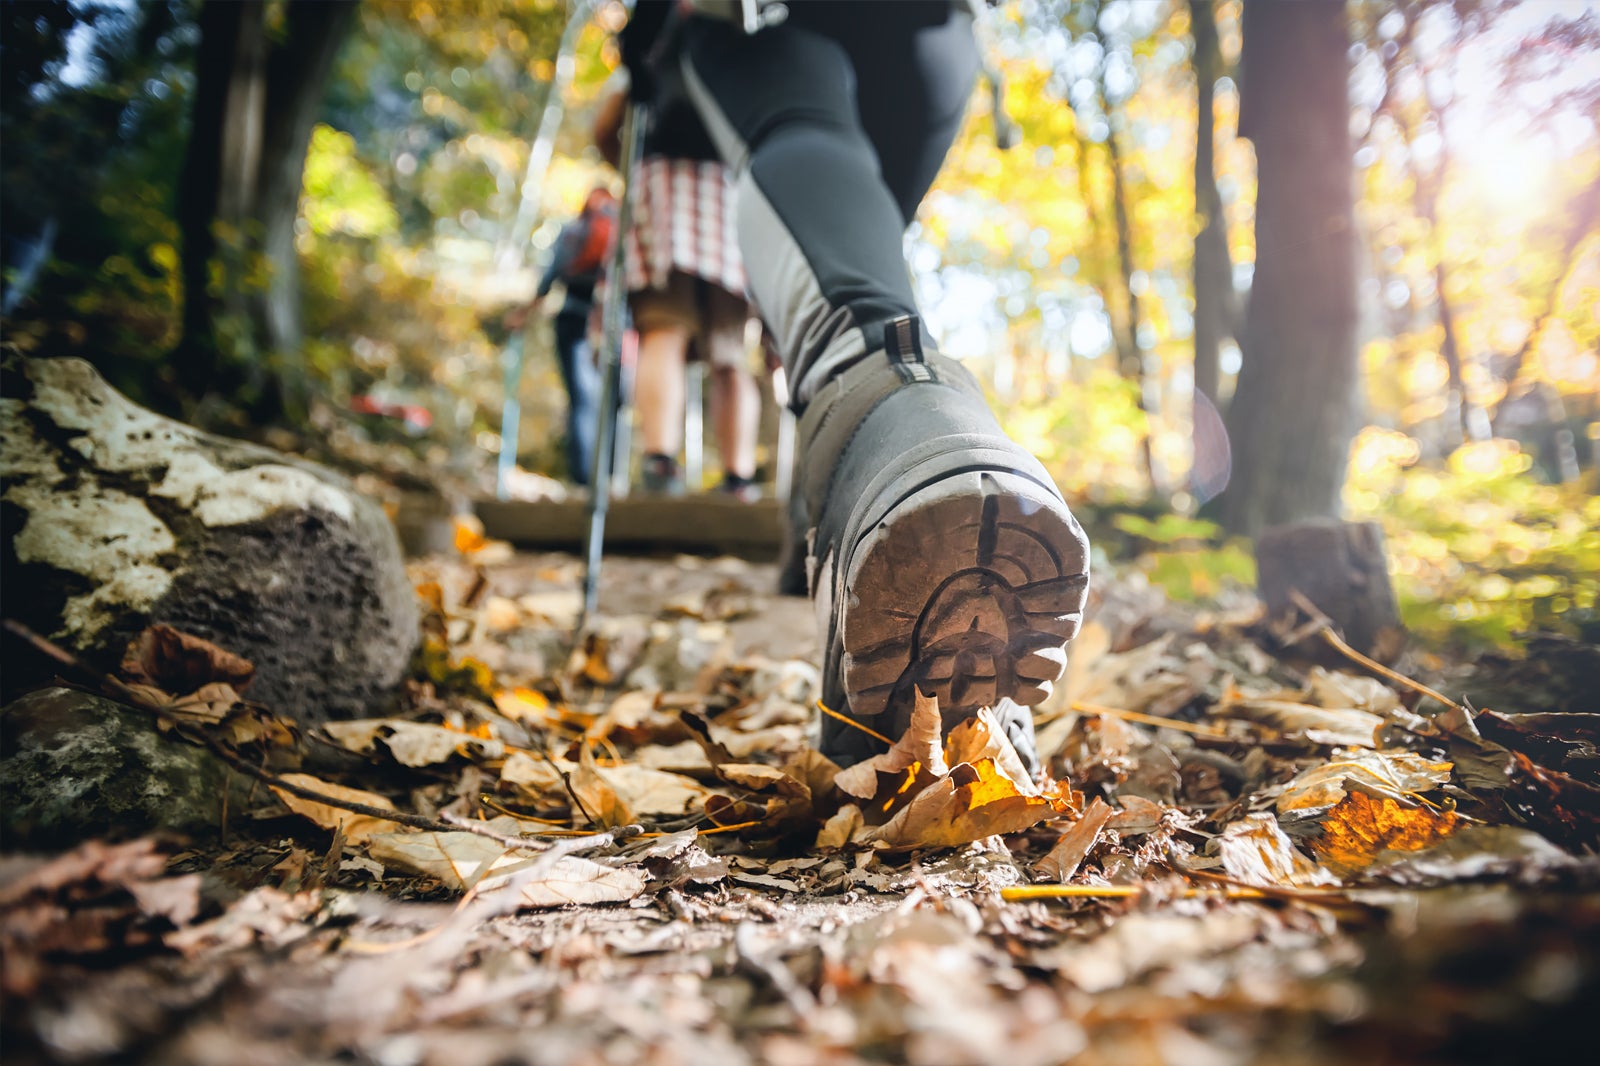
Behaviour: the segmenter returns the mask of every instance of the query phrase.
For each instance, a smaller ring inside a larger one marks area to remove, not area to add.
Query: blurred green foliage
[[[1369,428],[1357,439],[1346,497],[1353,516],[1378,520],[1385,530],[1403,622],[1422,637],[1438,644],[1505,645],[1525,630],[1549,630],[1600,643],[1600,499],[1589,486],[1548,484],[1528,475],[1533,460],[1512,441],[1496,440],[1464,446],[1442,468],[1419,463],[1416,441],[1402,434]]]

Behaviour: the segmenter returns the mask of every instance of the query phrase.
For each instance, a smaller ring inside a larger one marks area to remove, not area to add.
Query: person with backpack
[[[643,453],[640,483],[646,492],[680,496],[686,489],[677,457],[682,446],[687,360],[702,359],[709,367],[711,425],[724,470],[717,490],[749,502],[759,496],[754,480],[761,396],[751,371],[753,355],[746,333],[752,314],[745,293],[745,271],[734,226],[733,180],[693,107],[682,95],[663,96],[653,110],[643,143],[643,156],[631,177],[631,226],[622,236],[629,312],[639,339],[632,395]],[[607,162],[619,166],[621,122],[628,89],[622,87],[607,98],[595,125],[595,140]],[[620,45],[626,55],[632,46],[625,30]]]
[[[589,322],[597,288],[616,229],[617,207],[616,197],[605,187],[596,187],[589,195],[580,214],[560,230],[551,259],[530,302],[509,312],[504,323],[513,331],[522,329],[532,311],[545,299],[558,280],[564,287],[564,300],[554,319],[554,338],[560,371],[568,398],[566,448],[570,478],[580,486],[590,485],[600,402],[600,377],[589,339]]]

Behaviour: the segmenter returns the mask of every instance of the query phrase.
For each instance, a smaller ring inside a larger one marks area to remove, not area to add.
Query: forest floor
[[[288,730],[266,710],[182,717],[174,734],[209,732],[276,776],[231,810],[221,840],[92,843],[55,859],[13,856],[0,862],[6,1060],[180,1064],[372,1063],[381,1066],[632,1063],[1186,1064],[1579,1061],[1593,1045],[1592,1008],[1600,999],[1600,809],[1592,715],[1493,713],[1426,696],[1406,677],[1382,678],[1332,651],[1315,619],[1268,626],[1247,597],[1210,611],[1176,607],[1134,577],[1097,576],[1093,611],[1060,689],[1038,716],[1047,781],[1030,780],[984,718],[943,735],[930,708],[900,746],[864,770],[839,773],[809,748],[818,654],[808,602],[771,596],[772,567],[701,558],[607,560],[600,627],[572,649],[581,569],[571,556],[522,554],[468,538],[465,555],[416,561],[412,574],[430,610],[415,679],[392,718]],[[418,814],[419,829],[307,797]]]

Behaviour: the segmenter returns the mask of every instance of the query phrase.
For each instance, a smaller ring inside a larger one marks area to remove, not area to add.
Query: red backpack
[[[606,254],[610,247],[616,225],[616,205],[614,201],[589,205],[583,213],[584,227],[574,236],[580,242],[564,273],[569,277],[574,277],[599,273],[603,266]]]

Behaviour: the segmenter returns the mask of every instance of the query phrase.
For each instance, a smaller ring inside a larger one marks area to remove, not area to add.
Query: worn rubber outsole
[[[856,544],[849,559],[840,621],[843,685],[852,716],[864,719],[910,703],[914,688],[937,697],[946,721],[1012,700],[1027,708],[1044,700],[1066,667],[1065,645],[1079,629],[1088,583],[1086,538],[1061,499],[1030,478],[1003,470],[956,472],[918,490],[891,508]]]

